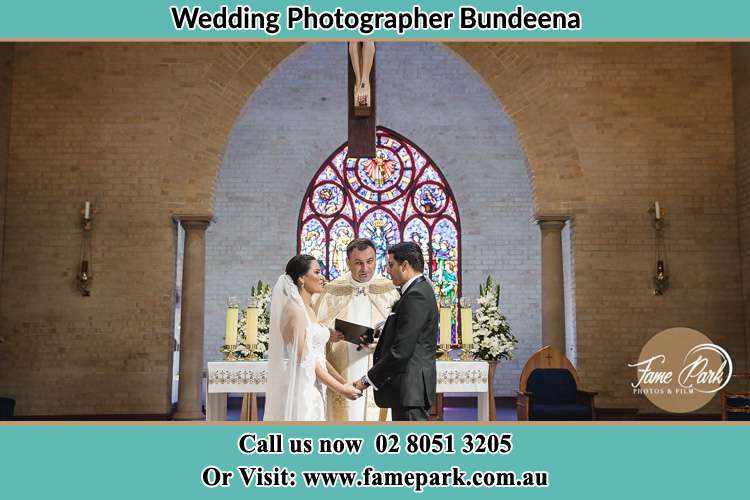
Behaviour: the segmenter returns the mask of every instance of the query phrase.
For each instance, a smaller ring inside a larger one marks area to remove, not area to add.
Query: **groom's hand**
[[[362,385],[361,379],[357,379],[356,381],[352,382],[352,385],[357,389],[361,391],[363,391],[367,388],[363,383]]]
[[[329,328],[330,335],[329,337],[329,341],[333,343],[338,342],[344,338],[344,337],[343,333],[339,331],[332,328]]]

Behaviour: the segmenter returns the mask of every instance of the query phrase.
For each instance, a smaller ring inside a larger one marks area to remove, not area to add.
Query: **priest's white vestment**
[[[377,276],[365,283],[357,282],[348,271],[347,273],[326,285],[324,291],[313,298],[313,307],[320,322],[334,328],[335,318],[372,327],[385,320],[390,312],[391,306],[399,297],[399,293],[391,281]],[[354,401],[350,401],[328,388],[327,401],[327,413],[329,421],[351,421],[380,420],[380,409],[375,405],[372,390],[365,391],[362,397]],[[353,382],[365,374],[372,365],[372,356],[366,348],[357,351],[356,346],[344,340],[334,343],[328,343],[326,351],[327,359],[341,374],[349,382]]]

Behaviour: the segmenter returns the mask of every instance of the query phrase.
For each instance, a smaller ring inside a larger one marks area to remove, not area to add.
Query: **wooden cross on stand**
[[[347,90],[348,98],[348,157],[355,158],[376,158],[376,81],[375,48],[374,42],[368,41],[361,42],[355,41],[346,45],[349,55]]]
[[[545,357],[547,360],[547,364],[550,365],[551,365],[551,363],[552,355],[548,352]]]

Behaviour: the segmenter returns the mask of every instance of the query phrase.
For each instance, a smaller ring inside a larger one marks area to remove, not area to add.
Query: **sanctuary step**
[[[476,398],[466,397],[444,397],[444,421],[477,421],[477,413]],[[516,409],[516,402],[515,398],[502,397],[496,397],[496,421],[513,421],[517,420]],[[242,397],[229,396],[227,404],[227,421],[239,421],[242,403]],[[258,396],[258,406],[259,416],[262,421],[264,410],[264,397]]]

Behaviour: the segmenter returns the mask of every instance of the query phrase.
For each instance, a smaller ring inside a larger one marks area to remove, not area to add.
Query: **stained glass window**
[[[440,301],[451,305],[454,312],[453,342],[457,343],[455,323],[461,280],[460,264],[461,250],[459,211],[449,185],[440,171],[425,152],[405,138],[385,127],[377,127],[377,157],[373,159],[347,159],[347,144],[343,145],[324,162],[310,183],[300,209],[298,240],[298,252],[312,255],[317,258],[326,277],[332,280],[346,272],[346,245],[357,237],[367,237],[375,243],[377,250],[377,274],[388,276],[386,250],[389,245],[402,241],[414,241],[421,247],[425,258],[425,274],[431,278]]]

